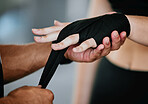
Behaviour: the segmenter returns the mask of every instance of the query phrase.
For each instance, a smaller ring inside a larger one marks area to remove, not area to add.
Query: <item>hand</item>
[[[94,39],[89,39],[80,44],[77,44],[78,40],[79,40],[79,36],[78,34],[74,34],[66,38],[62,41],[61,42],[56,44],[52,44],[51,48],[52,47],[55,50],[60,50],[65,48],[69,46],[70,46],[65,54],[65,57],[71,60],[79,62],[91,62],[104,56],[108,55],[110,52],[111,51],[119,49],[120,47],[124,42],[126,38],[126,32],[121,32],[119,36],[119,33],[117,31],[113,31],[111,34],[112,42],[112,47],[109,38],[110,37],[105,37],[102,42],[103,43],[98,46],[96,47],[96,46]],[[39,36],[35,36],[34,35],[34,40],[37,42],[41,43],[48,42],[56,40],[60,32],[63,28],[69,24],[70,23],[63,23],[56,21],[54,22],[55,26],[50,27],[41,29],[32,29],[32,32],[36,35],[40,35]],[[97,48],[93,49],[90,47],[95,47]],[[45,36],[40,36],[41,35],[43,35]]]
[[[13,104],[14,101],[14,104],[52,104],[52,102],[54,98],[53,94],[50,90],[46,89],[41,89],[41,87],[39,86],[37,87],[26,86],[19,88],[9,93],[7,97],[12,100],[9,100],[13,102],[10,104]]]

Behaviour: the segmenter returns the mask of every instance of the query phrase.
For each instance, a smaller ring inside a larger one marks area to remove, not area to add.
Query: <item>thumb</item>
[[[42,86],[40,85],[36,86],[39,88],[42,88]]]

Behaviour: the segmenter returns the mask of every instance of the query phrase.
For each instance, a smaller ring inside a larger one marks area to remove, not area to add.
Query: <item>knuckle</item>
[[[65,43],[63,42],[58,43],[56,44],[62,48],[63,47],[65,47]]]
[[[110,53],[110,49],[105,49],[107,50],[104,50],[101,54],[102,57],[108,55]]]
[[[78,41],[78,36],[74,34],[75,35],[70,35],[69,38],[72,42],[74,42]]]
[[[84,49],[82,44],[81,46],[78,47],[82,52]]]
[[[102,57],[106,56],[111,52],[106,52],[101,55]]]
[[[115,42],[116,44],[120,43],[120,37],[116,39],[115,38]]]
[[[91,44],[92,43],[88,40],[87,39],[84,43],[85,46],[90,46]]]
[[[96,57],[100,56],[102,51],[98,51],[96,54]]]
[[[110,45],[105,45],[105,49],[108,50],[110,49],[111,45],[109,44]]]
[[[92,38],[90,39],[92,47],[97,47],[96,41]]]
[[[54,95],[52,91],[46,89],[46,93],[47,93],[51,101],[54,99]]]
[[[112,50],[116,50],[119,49],[122,44],[120,43],[113,43],[112,46]]]

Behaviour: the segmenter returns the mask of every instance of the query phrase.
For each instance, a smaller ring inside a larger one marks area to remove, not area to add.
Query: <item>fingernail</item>
[[[114,32],[113,35],[116,39],[118,37],[118,33],[116,32]]]
[[[127,35],[125,34],[127,33],[123,32],[120,34],[124,37]]]
[[[109,39],[107,38],[106,40],[106,44],[109,45]]]
[[[54,20],[54,25],[57,21],[58,20]]]

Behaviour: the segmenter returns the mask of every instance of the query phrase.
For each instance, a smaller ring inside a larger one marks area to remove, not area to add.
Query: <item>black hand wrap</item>
[[[97,45],[101,44],[104,37],[109,37],[111,42],[111,35],[112,31],[117,30],[119,33],[123,31],[126,31],[128,37],[130,33],[130,26],[129,22],[127,18],[124,14],[116,13],[113,14],[109,14],[93,18],[83,20],[79,20],[72,23],[67,26],[63,29],[61,31],[59,35],[57,40],[52,43],[57,43],[62,41],[64,39],[70,35],[79,33],[79,43],[80,43],[88,39],[92,38],[96,41]],[[53,75],[56,70],[57,66],[61,63],[70,62],[70,60],[66,60],[64,57],[64,53],[66,52],[67,48],[62,50],[56,51],[52,50],[52,51],[46,65],[42,75],[40,81],[39,85],[42,85],[43,89],[44,87],[45,89],[48,84]]]

